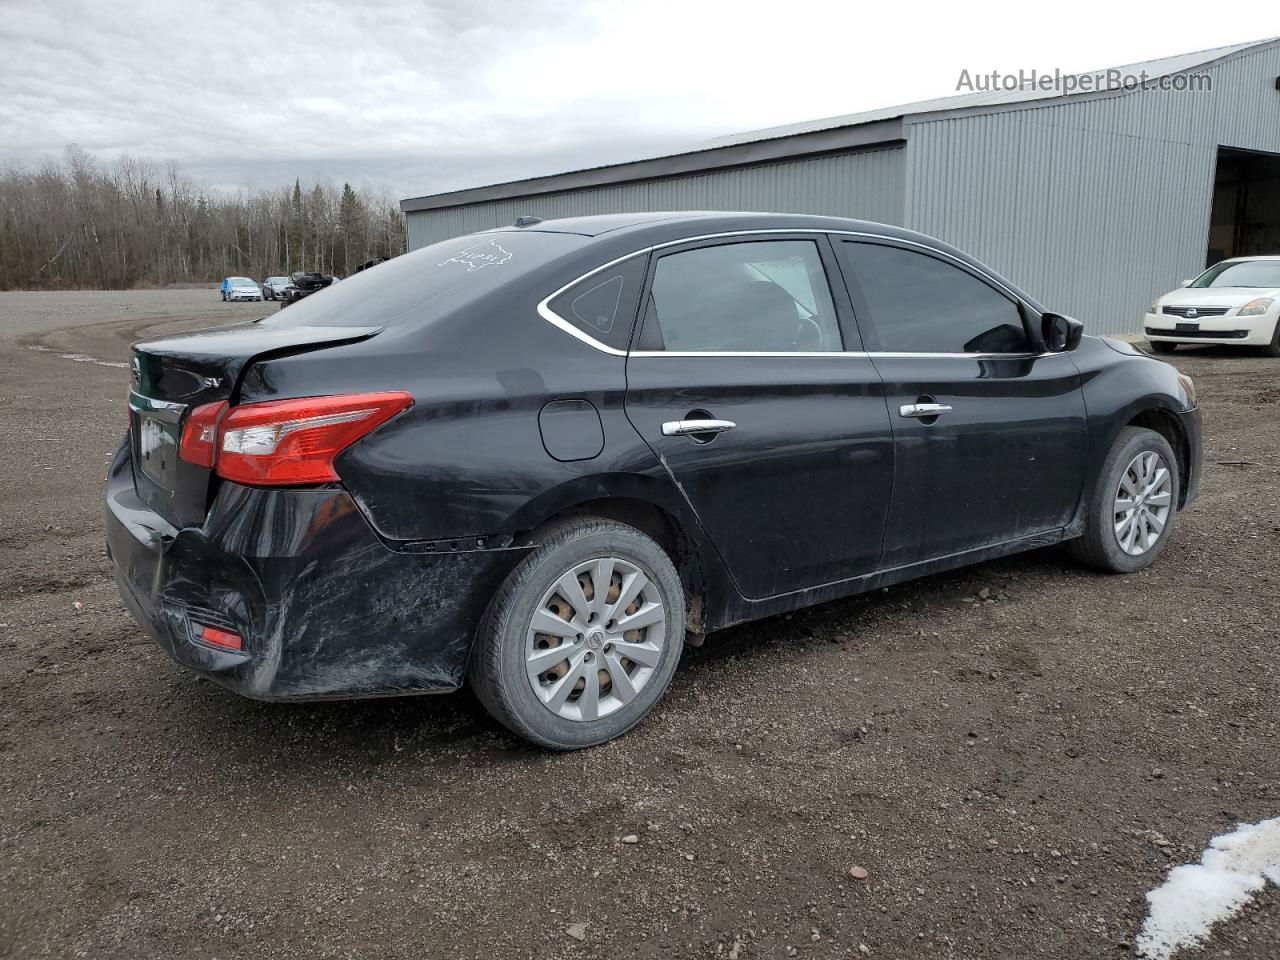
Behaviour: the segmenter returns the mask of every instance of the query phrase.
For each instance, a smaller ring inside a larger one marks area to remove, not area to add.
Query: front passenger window
[[[832,300],[817,243],[805,240],[774,240],[727,243],[664,255],[657,261],[641,344],[645,348],[681,352],[839,352],[843,347]]]
[[[926,254],[882,244],[844,241],[838,244],[843,265],[850,270],[868,310],[883,351],[909,353],[1024,353],[1032,350],[1017,304],[972,274],[938,258]]]

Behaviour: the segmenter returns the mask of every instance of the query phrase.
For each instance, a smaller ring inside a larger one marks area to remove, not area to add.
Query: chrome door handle
[[[696,420],[682,420],[663,422],[662,427],[662,435],[667,436],[685,436],[701,434],[719,434],[736,428],[736,423],[732,421],[713,419],[700,419]]]
[[[908,418],[922,418],[935,417],[952,411],[952,407],[946,404],[934,403],[916,403],[901,405],[899,409],[900,416]]]

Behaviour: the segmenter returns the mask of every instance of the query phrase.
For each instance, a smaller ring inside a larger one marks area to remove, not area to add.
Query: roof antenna
[[[535,225],[543,222],[542,218],[535,216],[525,215],[517,217],[514,222],[514,226],[519,227],[526,227]]]

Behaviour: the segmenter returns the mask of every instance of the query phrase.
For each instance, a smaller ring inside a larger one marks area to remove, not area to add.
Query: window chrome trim
[[[921,353],[842,351],[798,352],[778,351],[716,351],[694,352],[618,350],[584,332],[550,308],[549,303],[569,289],[596,274],[609,269],[629,259],[674,246],[711,240],[762,235],[805,234],[855,237],[911,247],[956,263],[1007,295],[1020,307],[1029,306],[1012,288],[987,272],[945,251],[918,241],[862,231],[809,228],[763,228],[701,235],[667,241],[640,248],[593,269],[565,284],[537,303],[537,312],[547,322],[603,353],[619,357],[814,357],[905,358],[1025,359],[1057,355],[1053,352],[1037,353]]]
[[[537,306],[537,311],[543,319],[581,341],[608,355],[626,357],[629,352],[614,348],[600,341],[579,329],[570,321],[562,317],[550,308],[549,303],[571,288],[597,274],[640,255],[647,255],[651,248],[643,248],[610,261],[588,272],[565,284],[541,300]]]
[[[825,351],[821,352],[789,351],[632,351],[629,357],[650,359],[667,357],[676,358],[733,357],[822,358],[909,359],[968,359],[972,360],[1011,359],[1034,359],[1064,355],[1066,351],[1035,353],[1026,352],[1016,353],[951,353],[860,351]]]

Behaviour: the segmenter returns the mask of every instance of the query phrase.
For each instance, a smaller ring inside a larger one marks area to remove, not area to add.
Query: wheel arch
[[[1178,508],[1182,509],[1185,505],[1190,483],[1191,458],[1192,459],[1190,440],[1181,421],[1170,409],[1161,405],[1153,405],[1134,413],[1124,426],[1146,428],[1163,436],[1169,443],[1177,459],[1179,483],[1179,497]]]
[[[515,542],[521,544],[537,543],[549,532],[574,517],[594,517],[612,520],[635,528],[655,540],[668,554],[675,565],[686,593],[687,631],[697,637],[707,633],[704,615],[708,606],[709,592],[722,589],[726,584],[718,555],[707,539],[692,511],[661,482],[637,475],[616,474],[575,479],[566,483],[529,502],[512,519],[510,527]]]

